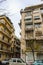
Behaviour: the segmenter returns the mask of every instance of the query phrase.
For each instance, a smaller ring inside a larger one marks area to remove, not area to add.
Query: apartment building
[[[20,25],[21,33],[20,31],[21,37],[21,58],[27,62],[37,60],[41,59],[39,60],[43,60],[43,4],[39,4],[39,5],[30,6],[25,8],[24,11],[22,8],[20,12],[21,14],[21,19],[19,25]]]
[[[20,58],[21,53],[20,55],[21,46],[20,41],[15,34],[16,33],[12,33],[11,37],[12,37],[11,41],[9,41],[13,44],[11,46],[11,50],[13,53],[12,54],[12,58]]]
[[[13,44],[11,41],[12,39],[12,34],[14,33],[14,29],[13,25],[11,21],[7,16],[3,15],[1,15],[0,18],[0,60],[6,59],[7,58],[11,58],[13,53],[11,49],[11,48]]]
[[[20,52],[21,48],[21,44],[19,38],[18,40],[17,36],[15,36],[14,41],[14,57],[16,58],[20,58],[21,54]]]

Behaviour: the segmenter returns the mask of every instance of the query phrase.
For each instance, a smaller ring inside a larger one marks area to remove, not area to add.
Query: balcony
[[[8,46],[10,46],[10,44],[1,38],[0,37],[0,42],[1,42],[7,45]]]
[[[32,51],[30,47],[26,47],[26,51],[29,51],[27,52]]]
[[[1,20],[0,25],[1,23],[4,27],[5,25],[7,29],[11,32],[14,31],[6,25],[4,21],[3,23]]]
[[[41,13],[43,16],[43,10],[42,8]]]
[[[32,36],[28,36],[30,37],[25,37],[25,40],[33,40],[35,38]]]
[[[26,26],[25,31],[29,32],[27,31],[33,31],[34,30],[33,26]]]
[[[7,28],[11,33],[13,31],[10,27],[9,28],[7,24],[6,26]]]
[[[3,16],[11,28],[12,26],[13,28],[13,23],[11,21],[8,17]]]
[[[25,21],[25,24],[33,24],[32,20],[28,21]]]
[[[42,36],[43,34],[42,33],[42,29],[36,29],[35,34],[37,36]]]
[[[43,36],[36,36],[35,39],[38,40],[43,40]]]
[[[35,16],[34,17],[34,23],[39,24],[43,21],[42,20],[39,15]]]
[[[0,24],[4,24],[5,26],[5,21],[1,19],[0,22]]]
[[[25,21],[27,19],[31,20],[32,18],[32,16],[25,16]]]
[[[0,47],[0,52],[3,52],[8,53],[9,52],[10,53],[12,51],[5,49],[1,49]]]
[[[42,22],[42,20],[41,19],[37,20],[39,19],[35,20],[34,19],[34,24],[41,24]]]
[[[25,20],[25,24],[32,24],[33,23],[32,20],[32,16],[27,16],[26,18],[25,16],[24,22]]]
[[[0,33],[1,32],[9,38],[11,38],[10,34],[9,34],[2,29],[0,29]]]

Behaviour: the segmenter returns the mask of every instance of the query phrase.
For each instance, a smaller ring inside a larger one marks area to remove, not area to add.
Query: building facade
[[[21,33],[20,31],[21,37],[21,58],[27,62],[37,60],[37,59],[40,60],[38,59],[43,60],[43,4],[40,4],[38,5],[27,7],[23,10],[22,8],[20,12],[21,14],[21,19],[19,24],[21,29]]]
[[[11,39],[12,46],[11,44],[11,49],[13,53],[12,54],[12,58],[20,58],[20,54],[21,56],[20,52],[21,48],[20,40],[18,39],[16,35],[15,36],[13,32],[12,37],[12,41]]]
[[[15,58],[20,58],[21,54],[20,52],[21,48],[21,44],[19,39],[15,36],[14,41],[14,52]]]
[[[13,43],[11,42],[12,38],[12,34],[14,31],[13,25],[11,21],[7,16],[3,15],[1,15],[0,18],[0,60],[6,59],[7,58],[11,58],[12,57],[12,53],[13,53],[11,49]]]

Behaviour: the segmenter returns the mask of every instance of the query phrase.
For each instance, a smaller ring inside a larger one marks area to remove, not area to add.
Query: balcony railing
[[[10,50],[2,48],[4,49],[1,49],[0,47],[0,51],[3,52],[10,52]]]
[[[0,20],[0,24],[4,24],[6,23],[2,21],[4,20]]]
[[[26,26],[25,30],[27,31],[31,31],[32,30],[33,31],[34,30],[33,26]]]
[[[25,24],[32,24],[33,23],[31,19],[30,21],[25,21]]]
[[[5,22],[0,22],[0,24],[4,24],[2,25],[6,26],[6,27],[10,32],[14,31],[6,25]]]
[[[32,18],[32,16],[26,16],[25,19],[27,19],[31,20]]]
[[[5,35],[10,38],[11,38],[10,34],[9,34],[6,32],[1,28],[0,31]]]
[[[28,36],[30,37],[25,37],[25,40],[31,40],[35,38],[32,36]]]
[[[11,28],[6,25],[7,29],[11,32],[13,31]]]
[[[9,46],[11,45],[0,37],[0,41]]]
[[[36,36],[35,39],[38,40],[43,40],[43,36]]]

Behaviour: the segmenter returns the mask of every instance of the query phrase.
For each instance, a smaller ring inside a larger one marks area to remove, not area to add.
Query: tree
[[[25,42],[29,44],[27,44],[28,46],[29,47],[30,47],[33,54],[33,58],[35,62],[34,51],[34,40],[29,40],[31,41],[27,41]],[[31,43],[28,43],[29,42]]]

